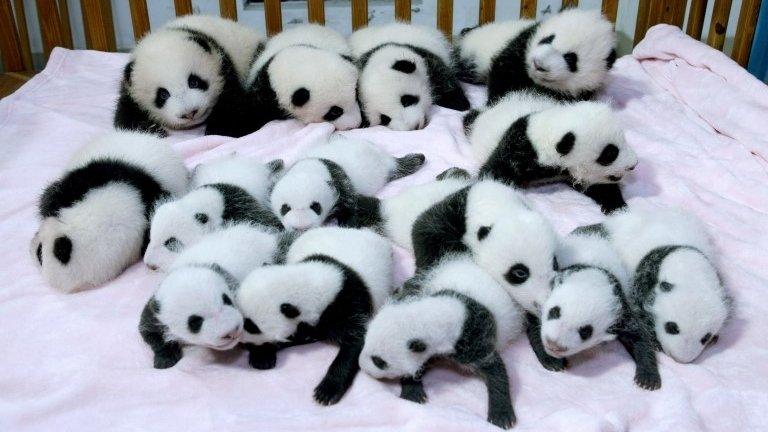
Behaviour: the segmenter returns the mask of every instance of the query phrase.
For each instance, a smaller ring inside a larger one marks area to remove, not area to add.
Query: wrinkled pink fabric
[[[160,278],[138,263],[105,287],[65,296],[47,287],[29,257],[28,242],[36,229],[35,202],[42,188],[59,174],[69,155],[92,136],[108,131],[125,55],[55,49],[46,69],[12,96],[0,101],[0,264],[0,430],[21,430],[352,431],[439,431],[498,430],[485,422],[486,394],[481,380],[449,368],[434,369],[424,378],[430,402],[422,406],[398,399],[399,387],[360,375],[338,406],[320,407],[310,397],[336,352],[336,348],[322,343],[281,352],[275,370],[252,371],[241,352],[218,354],[192,349],[174,369],[154,370],[150,351],[136,331],[140,311]],[[768,267],[766,229],[768,225],[768,89],[726,57],[669,26],[656,26],[633,53],[617,61],[604,97],[614,103],[641,162],[625,190],[631,206],[681,205],[704,219],[715,238],[724,279],[736,300],[735,316],[722,332],[719,343],[691,365],[682,365],[659,353],[663,388],[652,393],[633,385],[634,362],[616,341],[572,358],[568,372],[552,373],[541,368],[523,337],[504,352],[520,431],[758,431],[768,426]],[[419,150],[427,155],[428,164],[417,174],[387,186],[381,197],[429,180],[449,166],[473,167],[459,112],[436,108],[431,123],[422,131],[402,133],[379,127],[345,133],[370,139],[396,156]],[[234,151],[267,161],[279,156],[291,163],[302,150],[333,132],[328,124],[303,125],[295,121],[274,122],[245,138],[202,137],[200,130],[175,133],[170,139],[191,165]],[[595,204],[566,187],[551,186],[527,192],[561,232],[603,218]],[[413,269],[412,257],[397,249],[397,278],[402,281]],[[480,87],[467,87],[474,104],[483,103],[484,93]]]

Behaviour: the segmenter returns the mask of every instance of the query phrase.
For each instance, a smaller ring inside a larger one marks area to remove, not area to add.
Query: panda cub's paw
[[[261,370],[266,370],[274,368],[276,365],[277,358],[276,351],[272,349],[265,349],[260,347],[258,348],[248,348],[249,354],[248,362],[253,368]]]
[[[427,395],[424,389],[423,385],[421,381],[417,381],[413,379],[401,379],[401,391],[400,398],[413,402],[421,404],[425,403],[427,400]]]
[[[333,405],[340,401],[347,389],[346,389],[341,381],[332,379],[325,377],[314,390],[314,398],[320,405]]]
[[[178,363],[182,359],[183,355],[182,350],[166,350],[155,353],[154,360],[154,368],[159,369],[166,369],[171,367]]]
[[[635,376],[635,383],[640,387],[646,390],[652,391],[661,388],[661,379],[660,374],[656,371],[638,371]]]
[[[509,409],[510,410],[504,410],[492,411],[488,413],[488,422],[503,429],[509,429],[515,425],[516,421],[516,417],[513,410]]]
[[[564,370],[568,367],[568,363],[566,358],[558,358],[550,356],[547,356],[547,358],[540,358],[540,362],[544,368],[550,371],[558,372]]]

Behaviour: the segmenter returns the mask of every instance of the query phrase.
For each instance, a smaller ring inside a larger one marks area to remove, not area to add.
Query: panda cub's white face
[[[337,53],[307,46],[292,46],[283,49],[275,55],[269,66],[270,82],[275,91],[280,106],[299,120],[308,123],[331,122],[337,130],[346,130],[359,127],[362,119],[357,97],[358,69],[354,64]]]
[[[541,321],[541,335],[545,350],[549,355],[560,358],[572,355],[590,348],[603,342],[615,339],[616,335],[607,332],[620,317],[621,305],[619,298],[613,293],[613,285],[605,272],[595,268],[588,268],[583,270],[561,272],[553,279],[553,291],[543,306]]]
[[[170,129],[186,129],[200,125],[207,119],[222,90],[223,80],[220,74],[221,55],[204,40],[196,40],[188,33],[176,30],[163,30],[149,35],[140,41],[132,56],[133,63],[129,89],[130,94],[139,105],[150,113],[153,118]]]
[[[280,219],[284,227],[288,230],[305,230],[322,225],[334,207],[338,198],[338,194],[331,185],[331,177],[325,165],[319,159],[304,159],[293,165],[276,183],[271,193],[270,200],[273,211]]]
[[[610,22],[601,16],[599,12],[576,9],[570,9],[557,14],[543,22],[531,39],[526,58],[526,66],[530,77],[537,84],[553,89],[575,93],[585,90],[594,90],[600,87],[615,58],[616,35]]]
[[[243,317],[233,303],[232,295],[222,277],[209,269],[193,267],[183,267],[172,272],[163,280],[154,296],[159,305],[157,318],[167,329],[165,338],[179,340],[187,344],[202,346],[218,350],[231,349],[239,342],[243,332]]]
[[[579,102],[572,104],[567,104],[547,109],[531,115],[529,119],[528,136],[538,156],[539,162],[544,165],[567,168],[569,174],[579,183],[587,185],[602,183],[615,183],[621,181],[628,172],[633,170],[638,162],[636,153],[625,141],[623,132],[618,119],[607,104],[600,102]]]
[[[411,50],[403,47],[387,46],[374,51],[361,73],[360,82],[360,96],[366,117],[372,126],[381,125],[394,130],[407,131],[424,128],[428,120],[428,114],[432,104],[431,90],[426,66],[423,58]]]

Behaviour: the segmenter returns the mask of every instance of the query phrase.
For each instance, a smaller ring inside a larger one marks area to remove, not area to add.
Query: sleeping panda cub
[[[319,226],[331,218],[336,218],[340,224],[346,224],[356,205],[358,195],[372,196],[389,182],[413,174],[423,165],[425,158],[422,153],[414,153],[398,158],[389,155],[369,141],[336,135],[332,135],[329,141],[311,149],[277,181],[272,191],[270,199],[273,211],[280,216],[282,224],[289,230],[303,230]]]
[[[340,349],[324,377],[314,390],[314,398],[319,404],[328,405],[337,403],[350,387],[359,369],[358,358],[361,351],[367,323],[392,292],[392,254],[390,245],[385,239],[369,231],[334,227],[313,229],[301,235],[288,249],[285,265],[271,266],[258,269],[247,276],[238,292],[237,303],[246,319],[243,341],[248,344],[250,364],[255,368],[268,369],[275,366],[277,349],[293,344],[317,340],[327,340],[339,345]]]
[[[508,344],[522,333],[523,314],[504,289],[466,254],[450,255],[444,257],[427,272],[418,277],[418,294],[405,296],[386,304],[370,323],[359,360],[360,366],[365,372],[378,379],[401,379],[401,398],[420,403],[426,402],[427,397],[421,380],[433,358],[444,357],[470,369],[484,381],[488,392],[488,421],[504,429],[514,425],[516,418],[511,402],[510,387],[505,365],[500,353]]]
[[[638,161],[634,150],[626,144],[620,122],[606,103],[589,101],[563,104],[537,93],[528,91],[511,93],[489,108],[482,111],[471,111],[464,119],[465,127],[475,158],[481,165],[479,175],[510,181],[521,188],[549,182],[564,181],[599,204],[604,213],[608,213],[626,206],[619,184],[629,172],[634,169]]]
[[[657,390],[661,384],[652,341],[648,339],[651,329],[643,327],[643,323],[636,319],[625,297],[624,291],[629,283],[629,274],[617,252],[608,238],[608,233],[602,225],[593,225],[578,228],[563,239],[557,254],[560,269],[552,283],[552,293],[543,305],[541,335],[546,353],[557,358],[565,358],[600,344],[617,338],[636,362],[635,383],[646,390]]]
[[[239,284],[253,268],[274,263],[281,239],[276,231],[259,226],[243,223],[231,225],[208,236],[182,253],[143,310],[139,326],[141,336],[154,352],[154,368],[167,368],[176,364],[183,356],[183,347],[190,345],[202,346],[216,350],[232,349],[239,341],[243,331],[243,317],[232,301]]]
[[[393,23],[385,25],[368,27],[355,31],[350,38],[350,45],[361,70],[359,84],[360,99],[367,122],[371,125],[383,125],[395,130],[405,131],[423,128],[427,122],[430,109],[433,104],[461,111],[469,109],[470,105],[455,75],[450,55],[450,45],[441,32],[433,28],[402,23]]]
[[[188,173],[180,156],[168,145],[156,136],[135,132],[117,131],[96,138],[79,150],[69,162],[63,175],[45,188],[39,202],[40,226],[30,245],[31,252],[45,279],[52,287],[64,292],[72,292],[104,283],[118,276],[124,269],[138,260],[147,244],[150,212],[156,202],[166,196],[183,194],[187,189]]]
[[[284,31],[272,37],[251,67],[248,80],[248,103],[253,107],[248,115],[239,120],[242,124],[233,136],[241,136],[256,130],[271,120],[294,118],[306,123],[331,122],[337,130],[346,130],[359,127],[362,119],[357,99],[358,70],[351,58],[348,45],[341,35],[328,27],[315,24],[303,24]]]
[[[719,333],[730,315],[732,301],[725,288],[717,270],[715,251],[705,227],[694,215],[673,209],[636,209],[609,217],[604,225],[626,266],[634,272],[633,283],[627,294],[630,304],[647,327],[653,329],[657,347],[678,362],[687,363],[694,361],[706,348],[717,342]]]
[[[264,164],[254,159],[232,155],[212,162],[199,165],[194,169],[191,186],[195,188],[183,197],[159,202],[152,215],[148,246],[144,255],[144,261],[150,269],[166,271],[181,251],[199,241],[204,235],[219,229],[227,223],[238,222],[248,222],[276,229],[283,228],[278,218],[271,211],[266,197],[276,172],[282,168],[282,160],[277,160]]]
[[[527,20],[486,24],[465,32],[458,43],[455,53],[462,76],[475,83],[488,83],[488,104],[493,103],[511,91],[534,89],[559,100],[590,100],[604,83],[606,76],[616,59],[616,47],[617,39],[612,24],[596,10],[566,9],[539,23]]]
[[[552,370],[562,370],[567,365],[564,360],[552,357],[546,353],[539,334],[540,322],[540,309],[550,293],[550,283],[557,269],[556,251],[559,239],[551,224],[517,191],[504,183],[488,179],[483,179],[452,194],[422,213],[414,223],[411,233],[418,274],[427,271],[448,253],[470,253],[478,265],[492,276],[526,312],[528,338],[532,348],[538,359],[545,368]]]
[[[114,126],[119,129],[140,130],[166,135],[168,129],[187,129],[199,126],[212,117],[227,117],[228,101],[243,94],[249,65],[262,43],[261,37],[253,30],[233,21],[213,16],[189,15],[172,21],[160,29],[149,34],[141,39],[131,54],[129,62],[125,67],[114,119]]]

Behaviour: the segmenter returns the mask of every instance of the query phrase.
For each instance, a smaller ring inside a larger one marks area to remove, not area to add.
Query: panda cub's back
[[[385,43],[392,43],[409,45],[425,49],[439,57],[445,64],[450,64],[450,45],[440,31],[436,28],[395,22],[384,25],[370,27],[354,32],[349,41],[354,56],[359,58],[369,51]]]
[[[458,48],[463,60],[472,62],[474,73],[477,79],[483,81],[487,80],[492,61],[506,46],[510,42],[526,29],[535,24],[535,20],[512,20],[508,21],[489,23],[473,29],[468,32],[461,38]]]

